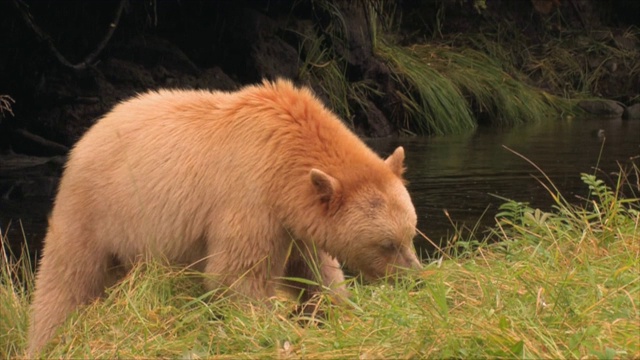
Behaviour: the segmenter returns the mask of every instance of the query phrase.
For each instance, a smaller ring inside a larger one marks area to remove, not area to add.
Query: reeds
[[[476,124],[468,104],[459,88],[449,79],[439,72],[427,61],[418,57],[410,50],[394,45],[389,45],[383,40],[376,43],[376,53],[387,61],[391,66],[398,89],[396,96],[400,98],[405,111],[400,113],[403,118],[395,120],[404,126],[419,133],[440,135],[463,132],[475,128]]]
[[[419,44],[405,47],[392,43],[377,27],[374,42],[376,54],[385,60],[393,71],[399,90],[397,96],[401,99],[405,111],[399,120],[403,125],[413,124],[417,132],[439,135],[464,132],[474,128],[479,123],[490,124],[496,126],[511,126],[541,121],[574,112],[574,106],[571,101],[558,97],[527,84],[525,75],[516,72],[511,64],[504,65],[495,57],[490,57],[485,53],[471,48],[453,47],[447,43]],[[381,12],[371,11],[373,17]],[[505,57],[505,52],[500,51],[501,57]]]

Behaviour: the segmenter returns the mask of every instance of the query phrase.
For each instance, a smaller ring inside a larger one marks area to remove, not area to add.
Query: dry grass
[[[0,115],[4,116],[5,112],[12,115],[13,116],[12,106],[15,102],[11,96],[7,95],[0,95]]]

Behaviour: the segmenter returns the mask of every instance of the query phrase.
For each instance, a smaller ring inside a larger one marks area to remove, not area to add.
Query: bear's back
[[[146,93],[118,105],[92,128],[76,147],[84,147],[84,143],[91,143],[91,151],[83,150],[90,163],[97,161],[115,162],[136,161],[147,159],[171,159],[206,166],[206,158],[201,154],[209,154],[209,159],[218,158],[217,166],[234,163],[239,171],[253,171],[262,164],[270,164],[272,168],[289,169],[300,173],[307,172],[312,168],[321,168],[340,176],[340,172],[364,166],[382,169],[382,161],[306,88],[296,88],[290,81],[278,80],[244,88],[236,92],[214,92],[198,90],[163,90]]]
[[[155,234],[169,241],[177,237],[197,238],[207,222],[227,221],[225,211],[263,208],[265,212],[280,208],[297,208],[311,189],[309,171],[316,167],[341,180],[345,189],[360,182],[384,179],[391,174],[384,162],[351,132],[306,89],[297,89],[287,80],[247,87],[233,93],[186,90],[161,90],[140,95],[118,105],[85,134],[72,151],[60,186],[59,197],[67,199],[53,214],[65,212],[77,214],[76,208],[83,208],[81,223],[99,225],[101,231],[110,231],[104,237],[128,234],[123,238],[135,238]],[[138,242],[126,246],[144,246]]]

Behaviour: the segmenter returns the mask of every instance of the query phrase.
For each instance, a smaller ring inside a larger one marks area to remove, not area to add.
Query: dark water
[[[398,145],[404,146],[406,152],[407,178],[410,190],[419,218],[418,228],[436,242],[450,238],[455,232],[452,223],[472,229],[477,223],[482,230],[495,223],[494,216],[498,208],[504,201],[493,195],[524,202],[529,202],[532,206],[550,210],[551,196],[534,177],[543,177],[532,165],[508,150],[504,146],[516,151],[532,161],[548,175],[566,199],[579,204],[578,196],[588,196],[588,189],[580,179],[580,173],[598,174],[601,179],[615,181],[619,163],[629,165],[631,160],[640,165],[640,121],[604,120],[571,120],[529,125],[513,129],[497,129],[481,128],[472,133],[459,136],[371,140],[369,144],[385,157]]]
[[[533,206],[548,209],[551,203],[550,196],[534,177],[541,175],[532,165],[504,148],[506,146],[522,154],[537,164],[554,182],[566,198],[578,202],[577,196],[587,196],[587,189],[580,179],[580,173],[598,173],[602,179],[615,178],[612,173],[618,171],[618,162],[628,165],[634,156],[636,164],[640,163],[637,157],[640,153],[640,121],[602,120],[575,120],[550,122],[511,129],[492,129],[482,128],[466,135],[428,138],[423,137],[369,140],[369,144],[383,156],[390,154],[396,146],[403,145],[406,152],[407,180],[419,217],[419,229],[436,242],[449,238],[454,232],[453,225],[471,227],[479,223],[482,228],[492,224],[497,208],[504,202],[493,195],[529,203]],[[34,251],[46,231],[46,218],[51,206],[52,195],[14,199],[0,199],[0,228],[3,234],[8,233],[10,241],[21,242],[24,235]],[[37,173],[25,173],[25,178],[38,177]],[[604,130],[604,136],[598,136],[598,130]],[[445,208],[449,215],[445,217]]]

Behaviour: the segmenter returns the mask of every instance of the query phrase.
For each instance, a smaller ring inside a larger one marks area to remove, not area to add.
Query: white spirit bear
[[[383,161],[307,90],[282,79],[230,92],[164,90],[143,94],[121,103],[94,125],[71,151],[50,218],[33,301],[29,339],[29,354],[38,352],[72,311],[100,296],[117,280],[114,264],[128,270],[135,262],[156,257],[205,272],[208,290],[230,285],[235,291],[262,301],[273,295],[281,277],[316,278],[304,258],[313,252],[321,270],[322,284],[345,292],[339,261],[369,278],[381,278],[402,268],[420,267],[412,244],[417,216],[402,179],[404,152],[401,147]],[[308,294],[320,289],[306,288]]]

